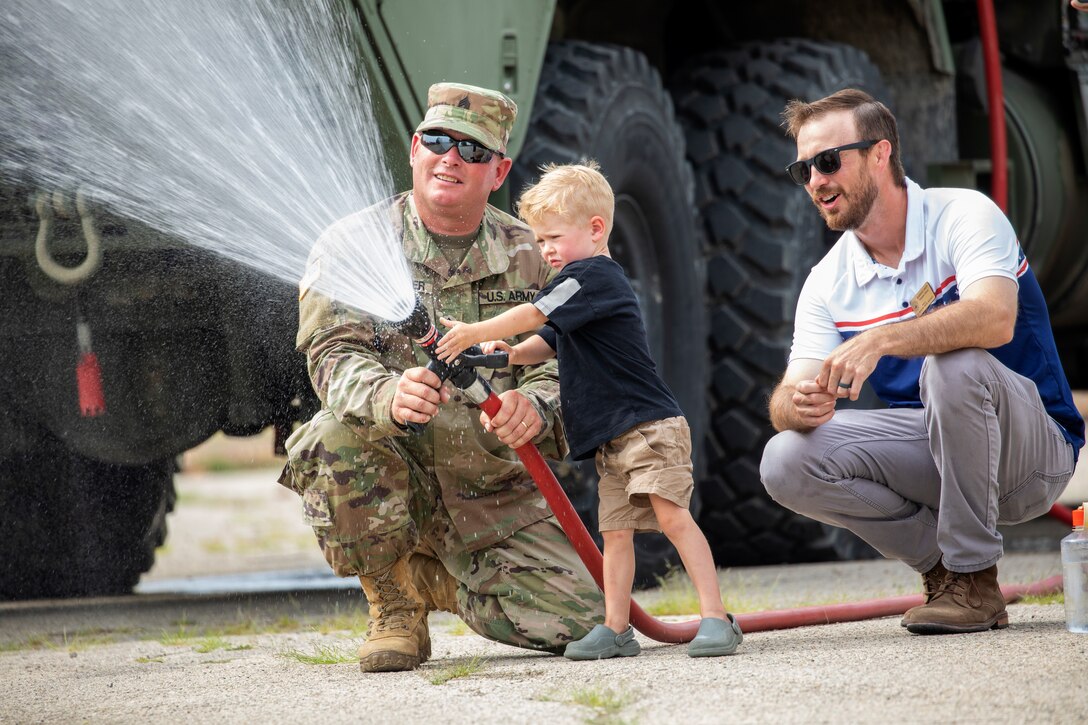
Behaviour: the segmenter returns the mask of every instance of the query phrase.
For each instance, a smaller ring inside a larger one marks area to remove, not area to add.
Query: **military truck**
[[[1084,243],[1088,101],[1088,19],[1058,0],[938,0],[725,3],[708,0],[463,0],[350,0],[354,28],[397,183],[409,186],[406,159],[411,131],[423,114],[427,87],[440,79],[500,88],[518,102],[521,116],[509,149],[516,162],[510,181],[494,201],[506,207],[544,162],[596,158],[618,193],[612,252],[632,277],[642,305],[655,359],[692,423],[697,469],[697,508],[720,566],[861,556],[861,542],[781,509],[768,499],[757,476],[760,452],[769,435],[765,400],[785,365],[799,285],[834,238],[783,169],[795,154],[778,118],[788,98],[814,99],[846,86],[862,87],[887,103],[899,117],[907,174],[924,185],[968,186],[993,194],[1007,170],[1009,213],[1048,299],[1063,359],[1074,388],[1087,385],[1088,245]],[[165,538],[176,456],[218,431],[241,437],[274,426],[278,440],[316,408],[300,356],[292,349],[298,303],[293,288],[107,213],[91,220],[100,240],[100,259],[78,284],[59,284],[55,275],[84,263],[88,214],[66,191],[0,187],[0,479],[0,599],[114,593],[131,590]],[[102,416],[81,416],[76,383],[80,320],[91,333],[108,399]],[[562,468],[572,498],[592,523],[591,472]],[[649,538],[640,546],[640,578],[659,572],[668,559],[661,541]],[[1004,119],[1008,159],[991,160],[990,121]],[[982,41],[994,30],[999,43],[1000,69]],[[48,221],[50,260],[34,251]],[[999,76],[1004,99],[991,92]]]

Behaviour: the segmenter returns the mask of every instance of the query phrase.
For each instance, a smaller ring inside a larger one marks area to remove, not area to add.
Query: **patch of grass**
[[[352,637],[358,638],[365,634],[369,621],[369,616],[361,609],[354,609],[346,612],[341,612],[323,619],[316,624],[314,629],[321,634],[329,634],[335,632],[346,632]]]
[[[183,610],[180,617],[172,622],[175,626],[182,627],[190,627],[195,625],[196,623],[194,620],[190,619],[186,611]]]
[[[293,628],[285,630],[277,629],[283,623],[278,621],[269,625],[261,625],[251,620],[242,620],[222,628],[198,628],[189,623],[179,625],[177,630],[169,632],[163,631],[158,638],[159,642],[165,646],[178,647],[191,645],[197,653],[207,653],[217,650],[236,651],[254,648],[252,644],[241,644],[233,645],[225,637],[232,636],[255,635],[270,631],[297,631],[300,627],[291,619]]]
[[[250,644],[232,646],[224,637],[255,636],[264,634],[300,632],[306,629],[305,625],[297,620],[285,615],[271,622],[264,622],[248,618],[239,609],[238,618],[235,622],[212,628],[200,627],[184,616],[176,622],[178,628],[173,631],[163,631],[157,636],[146,637],[157,641],[166,646],[186,646],[193,645],[197,652],[208,652],[218,649],[226,649],[230,651],[253,648]]]
[[[616,725],[629,722],[619,715],[623,710],[635,701],[635,697],[629,693],[620,692],[599,684],[591,684],[562,695],[538,695],[534,698],[542,701],[567,702],[589,708],[593,711],[592,716],[585,721],[596,725]]]
[[[99,628],[70,631],[64,630],[59,634],[36,634],[20,640],[0,643],[0,652],[10,652],[47,649],[75,652],[82,651],[94,646],[113,644],[119,641],[126,635],[134,631],[130,628],[109,629]]]
[[[64,629],[60,635],[38,634],[23,639],[0,644],[0,652],[11,652],[47,649],[72,652],[83,651],[95,646],[113,644],[119,641],[123,635],[132,630],[126,629],[99,629],[95,628],[70,632]]]
[[[634,700],[633,696],[628,693],[618,692],[610,688],[599,685],[591,685],[571,691],[569,702],[594,709],[598,715],[616,715]]]
[[[280,656],[305,664],[314,665],[332,665],[358,662],[358,655],[354,647],[343,645],[320,645],[314,645],[312,653],[307,653],[297,650],[286,650],[279,652]]]
[[[698,594],[686,572],[680,567],[670,569],[663,577],[658,577],[658,589],[652,592],[648,592],[644,602],[640,602],[647,613],[656,616],[670,616],[697,615],[700,611]],[[748,612],[778,608],[782,605],[774,604],[773,591],[767,596],[754,598],[742,588],[734,587],[727,597],[723,595],[723,602],[727,611],[734,612]],[[805,606],[800,604],[791,606]]]
[[[1047,605],[1060,604],[1064,605],[1064,591],[1043,595],[1031,595],[1021,598],[1018,603],[1032,605]]]
[[[160,656],[146,657],[138,657],[134,660],[138,663],[144,664],[153,663],[164,663],[164,655],[158,655]]]
[[[0,652],[14,652],[30,650],[38,650],[48,648],[56,648],[57,642],[47,635],[34,635],[24,639],[7,642],[0,644]]]
[[[302,631],[304,627],[302,623],[291,617],[284,615],[271,622],[258,622],[251,619],[240,618],[235,622],[224,626],[218,631],[222,634],[230,636],[255,635],[270,633],[286,633]]]
[[[193,648],[197,653],[205,654],[217,650],[230,648],[230,643],[224,638],[217,636],[209,636],[201,639],[196,642]]]
[[[158,641],[165,646],[171,647],[184,646],[189,645],[193,640],[197,639],[202,635],[185,624],[180,624],[176,630],[168,632],[164,630],[159,637]]]
[[[91,647],[112,644],[119,641],[119,635],[115,632],[98,632],[94,633],[77,633],[70,637],[64,636],[64,648],[69,652],[83,651]]]
[[[469,659],[461,661],[446,667],[438,671],[429,678],[429,682],[434,685],[442,685],[451,680],[470,676],[482,670],[486,664],[479,656],[475,656]]]
[[[697,592],[685,572],[681,569],[672,569],[663,577],[658,577],[659,587],[652,600],[643,606],[646,612],[654,616],[669,615],[683,615],[698,614],[700,610]]]
[[[204,637],[198,640],[193,648],[197,652],[204,654],[218,650],[225,650],[228,652],[237,652],[240,650],[250,650],[255,648],[250,644],[232,644],[221,637],[214,635],[210,637]]]
[[[799,597],[779,590],[778,582],[772,582],[769,588],[757,587],[755,592],[750,583],[728,571],[719,591],[723,591],[723,604],[728,612],[754,612],[786,608],[843,604],[864,599],[888,597],[916,593],[912,590],[904,590],[900,587],[891,587],[886,591],[861,596],[849,589],[830,595]],[[637,593],[636,597],[645,611],[654,616],[677,616],[699,614],[699,604],[697,592],[683,569],[674,567],[664,576],[658,578],[658,589]]]

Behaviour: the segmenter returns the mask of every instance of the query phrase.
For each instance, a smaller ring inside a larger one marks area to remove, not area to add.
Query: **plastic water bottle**
[[[1072,515],[1074,528],[1072,533],[1061,540],[1061,550],[1067,630],[1077,633],[1088,633],[1088,533],[1084,526],[1084,515],[1087,504],[1075,510]]]

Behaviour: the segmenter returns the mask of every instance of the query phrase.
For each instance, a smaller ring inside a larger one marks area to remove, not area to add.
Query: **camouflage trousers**
[[[312,526],[325,557],[336,574],[344,577],[376,573],[402,557],[417,551],[438,559],[458,583],[459,616],[476,632],[495,641],[526,648],[560,652],[569,641],[579,639],[604,617],[603,596],[553,516],[548,516],[489,546],[470,551],[461,540],[441,499],[438,481],[412,457],[397,439],[365,440],[324,410],[293,434],[288,443],[288,462],[279,481],[302,497],[304,519]]]

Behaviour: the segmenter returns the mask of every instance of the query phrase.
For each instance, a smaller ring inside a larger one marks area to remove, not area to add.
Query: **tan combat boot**
[[[426,618],[426,606],[412,580],[408,557],[403,557],[379,574],[359,577],[370,607],[370,619],[366,641],[359,649],[360,668],[364,672],[405,671],[415,669],[430,656],[431,647]]]
[[[941,560],[938,560],[936,564],[930,569],[922,574],[924,600],[923,604],[912,608],[907,611],[901,621],[901,626],[905,627],[912,622],[912,613],[919,609],[926,604],[929,604],[938,594],[948,573]]]
[[[948,572],[941,588],[928,604],[910,610],[910,620],[906,626],[909,632],[920,634],[934,634],[980,632],[993,628],[998,629],[1008,627],[1008,616],[1004,597],[1001,592],[997,580],[997,567],[995,565],[981,571],[969,573]]]
[[[409,566],[413,583],[416,587],[428,611],[442,611],[458,614],[457,592],[459,583],[437,559],[420,553],[413,553],[409,559]]]

